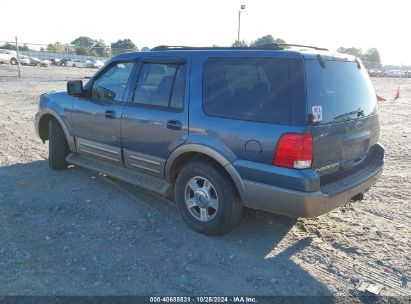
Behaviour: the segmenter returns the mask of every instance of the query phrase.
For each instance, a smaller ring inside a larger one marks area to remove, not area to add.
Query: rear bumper
[[[244,192],[242,199],[245,206],[252,208],[294,217],[315,217],[328,212],[347,203],[356,196],[367,192],[372,185],[376,183],[383,171],[384,158],[383,160],[384,148],[380,146],[382,158],[374,161],[367,168],[334,183],[321,187],[321,190],[312,192],[298,191],[247,180],[243,180]]]

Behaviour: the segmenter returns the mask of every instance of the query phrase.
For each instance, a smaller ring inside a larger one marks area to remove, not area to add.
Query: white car
[[[20,64],[25,65],[30,65],[31,63],[30,59],[29,57],[24,55],[20,55]]]
[[[0,62],[3,63],[9,63],[13,65],[15,65],[18,63],[17,60],[17,54],[15,51],[11,50],[4,49],[0,49]]]
[[[78,59],[74,60],[70,59],[68,60],[67,61],[66,66],[69,67],[79,67],[84,68],[85,66],[85,62],[82,61]]]
[[[394,78],[404,77],[401,75],[401,71],[399,70],[387,70],[386,73],[387,77],[396,77]]]
[[[88,59],[85,63],[85,67],[88,68],[97,68],[99,69],[104,66],[104,62],[100,60],[92,59]]]

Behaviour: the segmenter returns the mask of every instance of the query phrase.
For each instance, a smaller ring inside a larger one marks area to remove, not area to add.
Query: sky
[[[159,45],[229,46],[237,39],[238,14],[241,4],[246,6],[241,15],[241,34],[240,39],[249,42],[270,33],[274,38],[284,38],[288,43],[313,45],[335,50],[339,47],[358,47],[364,50],[374,47],[379,50],[383,64],[411,65],[411,42],[409,30],[411,26],[411,0],[339,0],[282,1],[272,0],[158,0],[134,1],[130,0],[98,1],[73,0],[69,1],[53,0],[19,0],[19,10],[15,9],[14,1],[5,0],[0,18],[0,41],[13,41],[16,35],[20,42],[49,44],[56,42],[69,43],[76,38],[83,35],[96,39],[102,39],[109,43],[121,39],[130,38],[140,49],[145,46],[152,47]]]

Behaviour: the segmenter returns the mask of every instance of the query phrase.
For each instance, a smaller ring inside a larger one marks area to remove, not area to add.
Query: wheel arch
[[[49,124],[50,119],[55,119],[60,125],[64,132],[69,148],[71,151],[75,151],[74,137],[71,135],[66,125],[63,120],[57,113],[50,109],[46,109],[42,111],[41,115],[38,120],[37,126],[38,134],[41,140],[44,142],[49,139],[48,122]]]
[[[166,163],[164,173],[165,171],[165,178],[167,182],[174,183],[178,174],[184,165],[191,161],[199,159],[209,159],[213,161],[218,164],[231,180],[236,188],[241,199],[243,197],[244,191],[244,187],[240,176],[237,171],[227,158],[217,151],[209,147],[197,144],[188,144],[181,146],[172,152]]]

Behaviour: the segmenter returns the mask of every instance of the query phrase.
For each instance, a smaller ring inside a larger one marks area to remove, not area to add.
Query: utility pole
[[[20,59],[19,52],[18,41],[17,36],[15,36],[15,40],[16,48],[17,56],[18,72],[18,77],[21,77],[20,64]]]
[[[240,40],[240,35],[241,19],[241,12],[244,8],[245,10],[245,5],[241,5],[238,16],[238,35],[237,40],[239,44]]]

